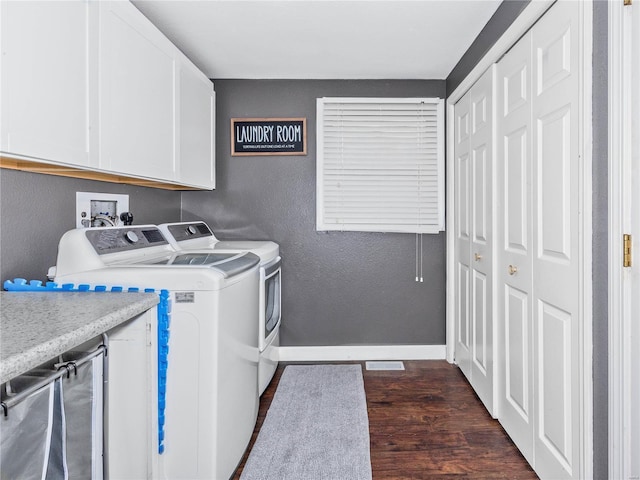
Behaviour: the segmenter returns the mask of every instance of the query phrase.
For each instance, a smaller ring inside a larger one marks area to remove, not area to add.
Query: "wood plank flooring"
[[[501,479],[526,480],[538,478],[496,420],[492,419],[458,368],[443,361],[404,361],[406,371],[367,371],[362,363],[369,418],[371,460],[373,480],[410,480],[467,479],[496,480]],[[261,398],[258,420],[248,451],[232,479],[238,480],[250,449],[263,422],[285,365],[281,365],[269,386]]]

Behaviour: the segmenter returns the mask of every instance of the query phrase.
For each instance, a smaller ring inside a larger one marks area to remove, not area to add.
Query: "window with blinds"
[[[426,233],[437,233],[444,230],[444,101],[438,98],[318,98],[317,103],[317,230]]]

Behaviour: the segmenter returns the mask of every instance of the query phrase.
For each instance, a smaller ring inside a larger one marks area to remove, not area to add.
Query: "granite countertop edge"
[[[111,312],[96,318],[88,315],[86,323],[70,331],[66,331],[55,337],[35,345],[29,346],[22,351],[2,359],[0,366],[0,384],[5,382],[34,368],[81,344],[101,335],[109,330],[154,307],[159,303],[158,295],[150,293],[134,294],[140,297],[136,302],[125,305],[116,305]],[[12,341],[19,341],[16,339],[8,339]]]

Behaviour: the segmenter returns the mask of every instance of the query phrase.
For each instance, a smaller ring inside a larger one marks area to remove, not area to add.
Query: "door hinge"
[[[629,234],[623,234],[623,267],[632,267],[632,236]]]

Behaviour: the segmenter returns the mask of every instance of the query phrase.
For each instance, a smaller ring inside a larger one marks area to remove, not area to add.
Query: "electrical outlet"
[[[111,226],[117,226],[121,224],[120,215],[125,212],[129,212],[129,195],[86,192],[76,192],[76,228]]]

